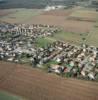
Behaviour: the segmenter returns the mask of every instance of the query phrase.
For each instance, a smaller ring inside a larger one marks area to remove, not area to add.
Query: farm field
[[[80,21],[75,19],[71,19],[70,21],[69,17],[73,15],[75,16],[79,16],[77,17],[81,16],[81,18],[96,18],[97,15],[95,11],[93,9],[91,12],[85,8],[86,9],[82,8],[77,7],[70,9],[66,9],[54,10],[45,12],[43,9],[37,10],[39,9],[13,9],[13,13],[7,14],[6,16],[2,16],[0,19],[0,21],[3,21],[11,23],[17,23],[32,24],[44,24],[53,25],[61,27],[67,32],[81,33],[85,33],[90,32],[94,24],[94,22],[90,21]],[[10,9],[5,11],[9,12],[7,11],[12,11],[12,9]]]
[[[88,33],[87,39],[87,43],[90,44],[94,45],[98,47],[98,17],[97,15],[97,19],[95,24],[93,28],[89,34]]]
[[[0,21],[4,21],[10,23],[16,23],[33,24],[43,24],[54,25],[63,29],[64,31],[65,32],[61,32],[55,35],[54,38],[50,38],[53,40],[54,39],[66,41],[74,43],[76,43],[80,44],[82,41],[83,43],[82,39],[85,35],[86,36],[86,40],[85,43],[92,45],[93,45],[97,46],[98,44],[97,34],[98,26],[97,28],[93,27],[98,23],[98,11],[97,13],[94,9],[81,8],[82,7],[74,7],[76,8],[69,9],[65,9],[55,10],[44,12],[43,9],[37,10],[39,9],[10,9],[0,10]],[[50,40],[48,39],[44,39],[49,42]],[[39,44],[43,44],[43,41],[42,43]],[[40,41],[42,40],[37,40]],[[95,22],[96,20],[97,22]],[[81,34],[82,32],[82,36]]]
[[[51,39],[55,41],[55,40],[59,40],[72,43],[74,44],[78,44],[78,45],[82,43],[85,43],[91,45],[98,46],[98,38],[97,38],[98,36],[98,12],[95,12],[94,9],[91,9],[91,11],[87,9],[82,8],[78,9],[74,9],[73,12],[71,10],[67,10],[65,14],[65,10],[59,11],[52,11],[44,13],[44,15],[48,17],[48,15],[51,16],[51,17],[48,18],[51,20],[53,21],[51,21],[48,22],[51,24],[54,22],[55,23],[54,21],[55,20],[56,20],[55,15],[59,17],[56,18],[58,18],[56,22],[57,24],[61,25],[64,29],[64,31],[58,32],[60,33],[54,35],[54,37],[50,37]],[[85,20],[81,21],[75,19],[75,20],[73,19],[69,20],[68,17],[69,19],[71,15],[72,16],[80,18],[81,15],[81,18],[85,18],[89,20],[90,21]],[[62,16],[67,16],[65,17],[64,17],[67,23],[65,23],[61,24],[63,21],[64,23],[63,18]],[[51,19],[52,15],[54,18],[55,19],[54,20]],[[84,38],[87,40],[83,41],[83,39]],[[96,20],[96,22],[93,22],[93,20]],[[43,21],[48,21],[47,19]],[[43,24],[45,23],[43,22],[42,22]],[[61,19],[59,18],[62,17]],[[41,18],[43,18],[42,16]],[[40,21],[42,21],[41,19]],[[59,23],[58,21],[59,19]],[[64,24],[64,28],[63,26]],[[96,25],[97,27],[95,27]],[[85,32],[84,30],[85,28]]]
[[[87,44],[93,45],[97,47],[98,47],[98,28],[94,28],[88,36],[87,39]]]
[[[16,95],[20,95],[28,100],[70,100],[68,99],[73,100],[97,100],[98,98],[98,83],[94,82],[85,81],[81,80],[71,79],[65,78],[61,78],[61,77],[50,74],[48,74],[38,69],[31,68],[23,65],[16,64],[4,62],[0,62],[0,90],[9,91],[10,93],[14,93]]]
[[[60,40],[66,42],[68,42],[74,44],[81,45],[79,44],[83,43],[82,37],[83,39],[83,37],[87,37],[87,34],[86,33],[82,33],[82,35],[78,33],[74,33],[61,31],[61,32],[58,33],[54,35],[55,36],[51,38],[55,40],[56,38],[56,40]]]
[[[80,21],[82,22],[71,20],[66,20],[65,17],[58,16],[57,18],[57,16],[47,15],[40,15],[36,17],[33,17],[29,22],[28,20],[27,24],[34,24],[32,23],[37,24],[44,24],[53,25],[61,27],[67,32],[81,33],[88,32],[90,31],[94,24],[95,23],[89,22],[84,22]]]
[[[13,13],[11,9],[9,10],[5,9],[7,10],[0,10],[0,19],[3,17],[8,15],[9,14]]]
[[[13,95],[9,93],[2,91],[0,91],[0,100],[24,100],[19,97]]]
[[[48,24],[57,26],[62,27],[63,27],[63,29],[67,32],[82,33],[86,33],[90,32],[95,23],[96,22],[93,22],[92,20],[96,20],[96,18],[98,14],[96,11],[92,10],[91,11],[85,8],[86,9],[77,7],[72,9],[67,9],[55,10],[46,12],[41,14],[41,15],[34,17],[27,22],[28,23],[33,24],[31,23],[40,24],[38,23],[43,24]],[[71,19],[69,18],[73,15],[80,18],[80,15],[82,19],[89,19],[89,20],[86,21],[87,20],[81,21],[80,19],[80,21],[75,19]],[[88,21],[90,20],[91,20],[91,21]]]
[[[81,20],[84,20],[87,21],[85,20],[93,22],[94,20],[96,22],[98,14],[98,12],[94,11],[93,9],[91,10],[83,10],[79,9],[81,10],[77,10],[69,16],[71,17],[69,18],[73,18],[71,19],[76,18],[77,18]]]
[[[26,9],[22,8],[20,9],[16,8],[18,9],[12,9],[0,10],[0,21],[2,21],[10,23],[24,23],[34,16],[35,16],[39,15],[42,11],[43,10],[33,9]]]

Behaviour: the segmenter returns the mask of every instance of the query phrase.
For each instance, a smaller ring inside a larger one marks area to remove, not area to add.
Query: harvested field
[[[10,10],[0,10],[0,17],[3,17],[8,15],[12,13],[12,11]]]
[[[97,12],[93,10],[77,10],[71,14],[68,18],[70,20],[84,21],[91,22],[96,22],[98,14],[98,12]]]
[[[42,8],[42,10],[34,9],[10,9],[5,11],[13,11],[13,13],[7,15],[2,17],[3,18],[0,18],[1,21],[4,21],[10,23],[17,23],[32,24],[46,24],[53,25],[61,27],[67,32],[82,33],[86,33],[90,32],[95,23],[95,21],[97,13],[96,13],[92,11],[91,10],[91,14],[89,10],[88,12],[83,10],[83,11],[78,9],[81,9],[79,8],[75,7],[77,8],[69,9],[65,9],[55,10],[44,12]],[[77,17],[82,18],[82,20],[76,20]],[[74,17],[76,18],[73,18]]]
[[[96,21],[98,14],[98,12],[97,12],[93,10],[78,10],[74,12],[71,14],[71,16],[76,17],[86,18],[91,19],[95,19]]]
[[[20,95],[30,100],[98,100],[98,83],[85,81],[73,79],[70,79],[62,78],[58,76],[52,75],[54,74],[49,74],[45,73],[40,70],[31,68],[23,65],[13,64],[5,62],[0,62],[0,90],[5,90],[9,92],[13,93],[17,95]]]
[[[64,17],[68,16],[67,17],[75,10],[73,9],[74,10],[70,9],[66,10],[62,9],[58,10],[53,10],[45,12],[43,15],[47,15],[58,16],[66,16]]]
[[[34,23],[35,24],[46,24],[53,25],[61,27],[67,32],[82,33],[90,32],[94,24],[95,23],[82,21],[69,20],[67,19],[63,16],[56,16],[52,15],[54,16],[50,15],[40,15],[36,17],[34,17],[29,21],[26,23],[30,24]]]
[[[22,9],[11,9],[1,10],[2,12],[6,11],[7,12],[12,12],[14,13],[10,13],[4,16],[4,13],[3,15],[0,19],[2,21],[10,23],[24,23],[34,16],[35,16],[39,15],[42,11],[43,10],[35,9],[26,9],[20,8]]]
[[[87,21],[83,20],[85,21],[81,21],[74,19],[73,20],[68,18],[71,16],[76,10],[77,12],[77,9],[63,10],[65,9],[61,10],[55,10],[46,12],[38,16],[34,17],[31,19],[29,20],[31,21],[27,20],[29,21],[25,23],[32,24],[32,23],[39,24],[46,24],[53,25],[61,27],[67,32],[82,33],[86,33],[90,32],[93,26],[95,21]]]

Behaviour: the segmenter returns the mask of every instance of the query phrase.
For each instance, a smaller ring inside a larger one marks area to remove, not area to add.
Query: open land
[[[38,15],[41,14],[42,10],[38,9],[27,9],[23,8],[19,9],[18,8],[16,9],[6,9],[0,10],[0,20],[5,22],[12,23],[24,23],[29,20],[33,17]]]
[[[25,100],[19,97],[9,93],[4,91],[0,91],[0,100]]]
[[[90,33],[89,35],[88,33],[87,39],[87,43],[97,46],[98,46],[98,18],[97,16],[97,20],[93,28]]]
[[[74,20],[70,20],[67,18],[69,18],[71,14],[75,13],[76,9],[77,11],[78,9],[73,8],[75,9],[72,9],[68,10],[70,9],[66,10],[59,10],[46,12],[38,16],[33,18],[29,21],[27,23],[33,24],[31,23],[40,24],[38,23],[43,24],[48,24],[57,26],[62,27],[63,27],[63,29],[67,32],[82,33],[88,33],[92,28],[94,24],[94,22],[86,21],[81,21],[73,19]],[[88,16],[89,18],[89,13]],[[96,15],[95,16],[96,18]]]
[[[86,42],[86,43],[97,46],[98,43],[97,34],[98,27],[94,28],[97,22],[98,16],[98,12],[97,12],[93,9],[88,9],[79,7],[75,7],[75,8],[66,9],[62,9],[49,11],[45,11],[42,9],[8,9],[0,10],[0,21],[2,21],[10,23],[17,23],[22,24],[20,23],[27,24],[44,24],[57,26],[61,28],[63,28],[64,32],[66,33],[60,36],[64,38],[63,40],[66,41],[70,41],[70,40],[74,42],[74,43],[77,42],[80,44],[82,39],[85,35],[84,34],[86,34],[87,41]],[[81,32],[82,34],[83,32],[83,36],[80,36]],[[69,32],[69,37],[68,34],[65,34]],[[95,34],[96,32],[96,35],[92,35]],[[60,34],[62,34],[61,32]],[[73,33],[75,34],[72,34]],[[79,38],[76,38],[77,37]]]
[[[13,13],[12,12],[11,10],[0,10],[0,18],[8,15],[9,14]]]
[[[74,79],[62,78],[61,77],[50,74],[43,73],[42,71],[37,69],[31,68],[28,66],[16,64],[5,62],[0,62],[0,90],[4,90],[14,94],[16,95],[20,95],[25,98],[31,100],[70,100],[68,99],[73,100],[73,99],[78,100],[97,100],[98,98],[98,83],[79,80]],[[86,39],[85,43],[92,45],[98,46],[98,19],[98,14],[96,11],[92,10],[91,11],[83,8],[76,8],[72,9],[66,9],[56,10],[45,12],[43,10],[35,9],[10,9],[0,10],[0,21],[4,21],[10,23],[17,23],[22,24],[20,23],[29,24],[42,24],[53,25],[64,29],[52,37],[39,38],[35,41],[37,41],[37,45],[38,47],[42,47],[57,40],[69,42],[73,44],[79,44],[83,42],[83,38],[85,37]]]
[[[24,23],[29,24],[42,24],[53,25],[61,27],[63,27],[63,29],[67,32],[82,33],[86,33],[90,32],[90,31],[92,28],[94,24],[95,23],[91,20],[95,20],[97,15],[98,14],[94,11],[91,11],[91,12],[88,10],[85,11],[84,9],[80,8],[73,8],[71,9],[64,9],[49,11],[45,12],[41,10],[37,10],[25,9],[17,9],[19,10],[15,9],[17,10],[14,9],[14,13],[7,15],[9,16],[5,16],[1,18],[0,19],[2,21],[3,21],[11,23],[22,23],[26,24]],[[90,20],[92,21],[80,21],[73,18],[74,19],[68,19],[72,16],[74,16],[72,15],[79,17],[80,19],[79,15],[82,17],[80,18],[85,18]],[[86,15],[84,14],[87,13]]]
[[[8,91],[17,95],[20,95],[30,100],[66,100],[64,99],[69,100],[69,99],[71,100],[75,99],[76,100],[97,100],[98,98],[98,83],[91,82],[79,80],[73,79],[68,79],[64,78],[64,79],[58,76],[57,76],[50,74],[43,73],[42,71],[37,69],[33,69],[24,65],[15,64],[4,62],[0,62],[0,90],[4,90]]]

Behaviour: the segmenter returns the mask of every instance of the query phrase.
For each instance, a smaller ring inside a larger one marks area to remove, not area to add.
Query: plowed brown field
[[[98,100],[98,83],[85,81],[73,79],[62,78],[58,76],[56,76],[52,74],[48,74],[40,70],[31,68],[23,65],[15,64],[4,62],[0,62],[0,88],[1,90],[5,90],[9,92],[14,93],[14,94],[22,96],[28,99],[29,100]]]

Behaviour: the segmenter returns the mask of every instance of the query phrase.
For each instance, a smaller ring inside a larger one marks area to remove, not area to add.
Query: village
[[[49,44],[43,47],[37,47],[36,44],[36,40],[37,38],[41,38],[51,36],[51,37],[59,31],[61,30],[56,27],[57,26],[45,25],[39,25],[35,24],[31,25],[21,24],[17,24],[1,23],[0,26],[0,60],[16,63],[18,63],[22,64],[27,63],[31,65],[32,67],[37,68],[46,69],[48,73],[55,73],[62,76],[71,77],[82,79],[91,80],[98,80],[98,48],[94,46],[89,46],[85,44],[83,44],[80,46],[74,45],[70,43],[61,41],[54,41],[53,43],[49,43]]]

